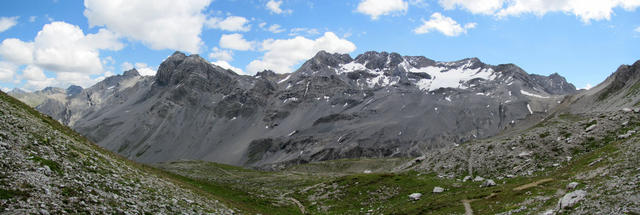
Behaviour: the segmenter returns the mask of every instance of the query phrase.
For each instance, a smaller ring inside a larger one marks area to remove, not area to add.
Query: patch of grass
[[[253,195],[243,190],[235,188],[233,186],[197,179],[189,178],[184,176],[171,173],[166,173],[172,176],[172,177],[194,186],[215,196],[219,197],[222,202],[230,206],[238,208],[245,212],[252,213],[284,214],[300,214],[299,210],[296,206],[290,205],[277,205],[277,203],[267,198],[263,198]]]
[[[25,197],[29,195],[25,192],[14,190],[8,190],[0,188],[0,199],[10,199],[14,197],[21,197],[19,196]]]
[[[32,160],[38,163],[42,166],[48,166],[50,170],[58,174],[58,175],[62,175],[63,173],[63,171],[61,165],[57,162],[51,160],[45,159],[41,157],[37,156],[34,155],[30,160]]]
[[[540,139],[541,138],[544,138],[550,135],[550,132],[549,131],[545,131],[545,132],[539,134]]]
[[[69,187],[63,187],[61,190],[61,195],[65,197],[75,197],[79,195],[80,194],[76,189]]]

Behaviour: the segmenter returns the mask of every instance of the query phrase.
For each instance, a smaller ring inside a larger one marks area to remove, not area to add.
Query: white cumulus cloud
[[[636,28],[635,27],[634,31],[640,33],[640,26]]]
[[[424,34],[429,33],[433,31],[438,31],[447,36],[457,36],[461,34],[466,33],[468,29],[476,28],[477,23],[468,23],[463,26],[459,24],[454,20],[441,14],[436,12],[432,14],[430,20],[422,20],[423,24],[412,31],[417,34]]]
[[[269,26],[268,31],[272,32],[273,33],[280,33],[286,30],[282,28],[281,27],[281,26],[277,24],[272,24],[274,25]]]
[[[27,81],[23,87],[26,89],[33,90],[37,90],[42,89],[49,86],[53,86],[55,83],[55,79],[47,77],[44,73],[42,69],[36,66],[30,65],[29,64],[22,72],[22,78]]]
[[[271,0],[269,0],[266,5],[266,7],[271,13],[280,14],[290,14],[293,12],[291,9],[283,10],[281,7],[281,3],[282,5],[283,1]]]
[[[134,1],[124,0],[111,0],[107,1],[97,0],[85,0],[85,9],[84,14],[88,19],[90,26],[104,26],[108,29],[118,34],[134,40],[139,41],[151,48],[157,50],[166,49],[179,50],[194,53],[199,53],[200,47],[203,43],[200,37],[200,34],[207,17],[201,12],[210,4],[211,0],[186,0],[182,1],[164,0],[138,0]]]
[[[82,30],[77,26],[62,22],[54,22],[45,25],[38,33],[33,42],[27,42],[12,38],[4,39],[0,45],[0,57],[4,60],[16,65],[25,65],[27,66],[23,73],[23,77],[30,78],[27,82],[27,88],[41,87],[44,84],[52,84],[61,85],[74,84],[83,86],[87,86],[96,82],[89,76],[101,74],[105,72],[99,54],[99,50],[112,50],[116,51],[122,49],[124,45],[120,43],[115,33],[105,29],[100,29],[96,34],[84,34]],[[35,76],[32,74],[39,74],[37,70],[46,70],[55,73],[55,82],[51,79],[43,79],[39,76]]]
[[[402,0],[362,0],[358,5],[356,11],[370,16],[373,21],[384,15],[390,15],[394,14],[405,13],[408,9],[408,3]]]
[[[560,12],[574,15],[580,18],[584,23],[588,23],[592,20],[609,20],[614,9],[619,7],[629,11],[635,10],[640,4],[640,0],[440,0],[439,3],[443,8],[448,9],[462,8],[476,14],[495,15],[496,17],[517,16],[523,14],[534,14],[540,16],[553,12]]]
[[[236,34],[226,34],[222,35],[220,39],[219,44],[221,48],[236,50],[243,51],[253,50],[253,49],[255,42],[244,39],[242,34],[234,33]]]
[[[205,24],[209,28],[214,29],[218,29],[228,31],[238,31],[245,32],[250,31],[251,27],[249,24],[249,20],[243,17],[237,16],[229,16],[224,19],[215,17],[211,18],[208,19]]]
[[[138,63],[140,62],[136,63],[135,62],[135,67],[139,74],[143,76],[155,76],[156,72],[157,74],[157,69],[155,69],[151,67],[144,63]]]
[[[134,64],[133,64],[129,62],[125,62],[121,64],[121,68],[123,71],[127,71],[135,68],[141,76],[154,76],[157,72],[157,70],[151,67],[144,63],[138,62]]]
[[[332,53],[348,53],[353,52],[356,48],[355,44],[345,39],[340,38],[331,32],[326,32],[323,36],[315,39],[314,40],[299,36],[289,39],[269,39],[262,42],[260,50],[265,52],[261,59],[250,62],[246,69],[249,74],[254,74],[265,69],[269,69],[279,73],[288,73],[293,71],[293,67],[301,62],[314,56],[319,51],[323,50]]]
[[[11,63],[0,61],[0,82],[10,82],[14,80],[15,70],[16,72],[17,67]]]
[[[217,47],[213,47],[215,48],[212,48],[212,52],[209,54],[209,58],[212,59],[229,62],[233,60],[233,53],[231,50],[227,50],[221,49]]]
[[[9,29],[17,24],[17,21],[19,17],[15,16],[17,17],[0,17],[0,32],[3,32]]]
[[[243,70],[239,68],[233,66],[228,63],[227,61],[219,60],[220,61],[211,62],[211,63],[223,68],[224,69],[228,69],[233,71],[238,74],[242,74],[241,75],[245,74]]]

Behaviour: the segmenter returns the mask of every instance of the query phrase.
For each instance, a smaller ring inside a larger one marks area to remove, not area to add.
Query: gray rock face
[[[197,55],[188,56],[177,52],[161,64],[156,77],[140,77],[135,71],[109,78],[60,103],[51,101],[42,105],[38,109],[71,126],[97,143],[126,157],[140,162],[157,162],[184,159],[198,159],[238,165],[275,168],[285,165],[340,158],[418,156],[429,150],[478,138],[488,137],[528,121],[531,116],[552,108],[568,93],[573,93],[576,89],[557,75],[546,77],[527,74],[515,65],[486,65],[475,57],[452,62],[437,62],[424,57],[402,56],[396,53],[367,52],[352,59],[349,55],[331,54],[322,51],[291,74],[276,74],[270,71],[261,72],[252,77],[239,75],[211,64]]]

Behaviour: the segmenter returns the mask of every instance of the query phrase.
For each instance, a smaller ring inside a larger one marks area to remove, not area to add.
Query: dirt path
[[[545,178],[532,183],[527,184],[517,187],[512,190],[517,191],[519,191],[524,190],[529,188],[534,187],[547,182],[553,181],[553,178]]]
[[[470,203],[480,199],[472,199],[470,200],[464,199],[460,201],[463,203],[465,210],[465,215],[473,215],[473,211],[471,207]],[[484,199],[489,199],[494,197],[498,195],[495,193],[491,193],[491,194],[483,198]]]
[[[473,211],[471,207],[470,203],[474,201],[475,200],[468,200],[464,199],[463,201],[462,199],[463,206],[464,204],[465,211],[465,215],[473,215]]]
[[[301,202],[296,199],[291,197],[287,197],[287,199],[288,199],[296,204],[300,210],[302,214],[306,214],[306,211],[304,206],[303,206]]]

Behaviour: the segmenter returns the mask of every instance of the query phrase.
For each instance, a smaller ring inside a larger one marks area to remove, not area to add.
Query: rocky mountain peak
[[[403,57],[400,54],[393,52],[392,53],[382,52],[369,51],[356,57],[355,62],[365,65],[366,68],[371,69],[375,69],[392,68],[396,66],[404,61]]]
[[[78,94],[82,92],[83,88],[79,86],[75,85],[70,85],[72,86],[69,86],[66,90],[67,95],[73,96]]]
[[[134,68],[132,69],[131,69],[127,71],[126,71],[122,74],[125,76],[140,76],[139,72]]]
[[[320,69],[329,67],[334,68],[339,66],[339,65],[351,62],[353,60],[350,55],[347,54],[329,53],[323,50],[318,52],[315,56],[305,62],[298,71],[319,71]]]
[[[196,54],[191,55],[187,56],[183,53],[179,52],[175,52],[173,55],[168,58],[159,66],[158,71],[156,75],[156,83],[161,86],[180,83],[179,82],[188,77],[193,73],[197,73],[205,77],[209,77],[209,73],[220,73],[217,75],[227,74],[219,68],[217,69],[212,66],[210,62]]]

